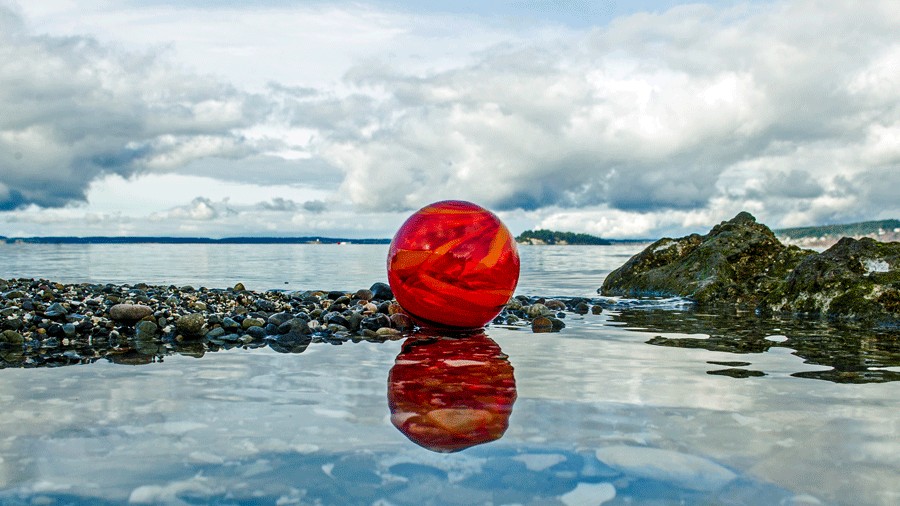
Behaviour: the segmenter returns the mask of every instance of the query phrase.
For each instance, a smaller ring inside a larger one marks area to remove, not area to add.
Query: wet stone
[[[241,324],[241,327],[246,330],[247,329],[254,326],[258,327],[262,327],[266,323],[263,319],[251,317],[247,317],[249,318],[245,318]]]
[[[552,310],[565,310],[567,305],[561,301],[553,299],[549,299],[544,302],[544,305],[548,308]]]
[[[121,322],[132,322],[143,319],[144,317],[152,315],[153,311],[151,307],[145,305],[135,304],[116,304],[109,308],[109,315],[111,319]]]
[[[193,313],[182,316],[175,324],[178,330],[188,335],[192,335],[194,336],[203,334],[203,328],[206,322],[202,314],[198,313]]]
[[[360,326],[362,328],[375,331],[383,327],[389,327],[391,324],[391,319],[387,315],[381,314],[377,314],[377,315],[370,317],[362,319]]]
[[[397,329],[386,327],[382,327],[375,331],[376,335],[380,337],[389,338],[393,338],[401,336],[401,332]]]
[[[545,333],[553,331],[553,324],[549,318],[545,317],[536,317],[532,322],[532,331],[535,333]]]
[[[262,339],[266,337],[266,332],[262,327],[258,326],[252,326],[245,329],[246,334],[256,339]]]
[[[553,317],[549,318],[549,319],[551,323],[551,328],[553,332],[558,332],[564,328],[565,328],[565,324],[561,319],[557,318],[551,318]]]
[[[66,334],[63,329],[63,325],[57,323],[53,323],[47,327],[46,331],[48,336],[55,337],[62,337]]]
[[[393,299],[393,294],[390,287],[387,283],[380,282],[376,282],[369,289],[372,293],[375,300],[389,301]]]
[[[221,327],[215,327],[207,332],[206,337],[210,339],[216,339],[221,337],[221,336],[225,335],[225,329]]]
[[[155,323],[150,321],[142,320],[137,323],[135,327],[136,331],[136,337],[151,338],[156,336],[158,332],[158,327]]]
[[[414,326],[414,323],[411,318],[407,315],[403,313],[397,313],[390,316],[391,326],[399,331],[405,331],[412,330]]]
[[[351,326],[349,321],[341,314],[336,312],[329,312],[324,317],[324,323],[331,325],[337,325],[345,328],[344,330],[348,329]]]
[[[294,317],[291,313],[287,312],[279,312],[281,313],[276,313],[270,316],[267,320],[268,323],[276,326],[276,327],[290,320]]]
[[[62,304],[58,303],[53,303],[44,311],[44,315],[49,318],[55,318],[66,315],[68,312],[66,308]]]
[[[13,330],[4,330],[0,335],[0,343],[14,345],[21,345],[23,342],[23,336],[17,332]]]
[[[531,318],[537,318],[543,316],[548,316],[554,313],[545,305],[540,303],[536,303],[529,306],[526,310],[526,314]]]
[[[360,289],[355,293],[353,298],[357,300],[368,301],[372,300],[374,297],[374,291],[365,289]]]
[[[277,334],[282,334],[293,333],[301,335],[310,334],[312,331],[309,322],[300,318],[294,318],[279,326],[277,330]]]
[[[271,301],[264,299],[258,299],[255,301],[255,305],[259,310],[269,312],[274,312],[278,310],[277,304]]]

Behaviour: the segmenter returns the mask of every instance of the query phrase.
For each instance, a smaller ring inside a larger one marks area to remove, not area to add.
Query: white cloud
[[[382,4],[271,4],[263,8],[206,8],[169,2],[90,4],[77,16],[69,2],[49,0],[0,13],[0,210],[24,205],[63,206],[89,198],[85,206],[54,211],[29,207],[4,213],[6,225],[46,216],[145,218],[153,213],[227,235],[275,229],[392,233],[385,225],[400,222],[406,212],[441,198],[468,198],[509,216],[520,229],[543,226],[617,237],[658,235],[705,229],[745,208],[771,226],[896,217],[900,206],[890,186],[900,169],[899,14],[893,3],[805,0],[718,5],[690,4],[663,11],[620,16],[607,25],[575,29],[553,23],[516,25],[459,13],[412,12]],[[117,198],[112,193],[126,187],[137,196]],[[234,213],[216,214],[226,200]],[[194,198],[208,198],[205,211]]]
[[[206,221],[213,220],[219,217],[223,213],[218,208],[222,208],[224,212],[229,214],[234,213],[227,206],[227,200],[221,202],[217,204],[212,202],[209,198],[196,197],[189,205],[174,207],[162,216],[152,215],[151,219],[183,220],[192,221]]]
[[[720,10],[709,6],[684,6],[664,13],[634,15],[588,33],[566,34],[538,45],[518,43],[486,50],[469,63],[447,70],[420,75],[383,67],[359,67],[348,74],[353,83],[381,90],[381,96],[355,97],[345,113],[354,121],[335,128],[305,120],[320,102],[294,104],[299,124],[317,128],[316,153],[347,173],[342,190],[364,209],[412,209],[441,198],[464,197],[499,209],[603,206],[629,214],[654,213],[658,222],[670,221],[660,213],[686,216],[722,210],[715,203],[722,198],[744,199],[732,208],[757,207],[777,223],[798,212],[817,221],[827,218],[862,218],[900,211],[896,198],[868,190],[849,195],[841,182],[850,179],[865,188],[867,171],[898,169],[896,130],[900,124],[900,87],[889,89],[879,84],[897,55],[898,16],[884,1],[864,10],[852,2],[796,1]]]
[[[89,182],[106,174],[131,175],[159,167],[179,167],[193,160],[213,156],[228,158],[246,156],[257,150],[239,135],[239,130],[263,119],[267,105],[229,86],[182,71],[155,52],[123,52],[85,36],[61,37],[32,35],[14,14],[0,6],[0,94],[0,182],[8,188],[0,210],[10,209],[32,203],[49,208],[83,200]]]

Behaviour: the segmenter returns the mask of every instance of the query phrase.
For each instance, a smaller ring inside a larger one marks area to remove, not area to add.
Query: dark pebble
[[[58,303],[53,303],[44,311],[44,315],[49,318],[54,318],[66,315],[68,312],[66,308],[62,304]]]
[[[553,324],[549,318],[545,317],[536,317],[532,322],[532,331],[535,333],[543,333],[552,332],[553,328]]]
[[[262,327],[258,326],[251,326],[245,330],[245,333],[250,336],[256,340],[262,339],[266,337],[266,331]]]
[[[389,285],[385,283],[381,282],[376,282],[368,289],[372,292],[374,300],[388,301],[392,300],[394,297],[391,289]]]

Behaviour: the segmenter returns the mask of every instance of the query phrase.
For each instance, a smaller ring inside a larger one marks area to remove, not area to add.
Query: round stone
[[[183,316],[177,320],[176,325],[177,329],[189,335],[202,335],[205,333],[203,328],[206,322],[204,316],[200,313],[190,313]]]
[[[149,306],[137,304],[115,304],[109,310],[109,316],[114,320],[124,322],[138,321],[145,317],[153,314],[153,309]]]
[[[514,292],[519,276],[520,261],[514,238],[495,214],[473,203],[462,201],[442,201],[427,206],[414,213],[398,230],[390,246],[387,262],[388,278],[393,295],[406,313],[424,327],[467,329],[481,328],[499,314]]]

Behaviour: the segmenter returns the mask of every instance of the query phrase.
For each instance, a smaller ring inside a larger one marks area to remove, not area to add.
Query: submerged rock
[[[604,295],[636,297],[647,296],[678,296],[690,298],[701,305],[724,303],[738,304],[764,310],[827,315],[833,318],[875,320],[881,322],[900,322],[900,243],[880,243],[871,239],[857,240],[846,238],[822,254],[782,244],[767,226],[757,223],[752,215],[743,211],[731,220],[717,225],[706,236],[695,234],[676,239],[660,239],[610,274],[599,291]]]

